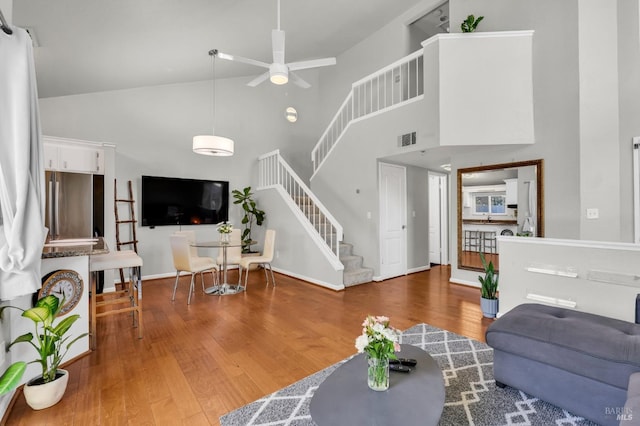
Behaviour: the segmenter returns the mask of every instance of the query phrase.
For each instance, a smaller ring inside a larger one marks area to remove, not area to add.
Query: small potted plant
[[[485,274],[484,276],[477,276],[481,284],[481,308],[484,316],[488,318],[495,318],[498,311],[498,299],[497,295],[498,281],[498,274],[495,270],[492,261],[487,264],[485,257],[483,252],[480,252],[480,256]]]
[[[466,33],[475,32],[479,23],[484,19],[484,16],[480,16],[476,18],[473,14],[470,14],[461,24],[461,28],[462,32]]]
[[[32,408],[36,410],[47,408],[59,402],[65,392],[68,381],[68,372],[58,367],[72,344],[89,334],[84,333],[68,341],[72,336],[64,336],[80,316],[76,314],[67,317],[54,324],[62,306],[59,299],[53,295],[48,295],[38,300],[33,308],[25,310],[12,306],[3,306],[0,310],[0,318],[7,307],[22,311],[22,316],[33,321],[35,328],[35,335],[30,332],[16,338],[7,349],[15,344],[25,342],[31,344],[38,354],[37,358],[29,363],[37,363],[41,365],[42,373],[25,384],[23,391],[27,404]],[[13,373],[7,377],[3,376],[0,380],[0,392],[3,385],[7,385],[7,392],[19,382],[27,364],[21,361],[11,365],[7,371]]]
[[[242,249],[242,253],[251,253],[250,247],[252,243],[252,227],[254,223],[260,227],[264,221],[266,215],[264,211],[258,208],[256,202],[253,198],[253,194],[251,191],[251,187],[245,187],[242,191],[236,190],[231,191],[235,199],[234,204],[240,204],[244,212],[244,215],[241,221],[244,227],[241,238],[243,244]]]

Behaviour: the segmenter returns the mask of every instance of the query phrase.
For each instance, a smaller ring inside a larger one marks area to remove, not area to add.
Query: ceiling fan
[[[254,87],[268,79],[273,83],[279,85],[286,84],[291,77],[293,83],[303,88],[309,88],[311,85],[292,71],[334,65],[337,63],[335,57],[295,62],[285,63],[285,32],[280,29],[280,0],[277,0],[277,29],[272,30],[272,42],[273,62],[270,64],[260,61],[220,52],[217,52],[217,56],[222,59],[239,62],[265,68],[269,69],[246,85]]]

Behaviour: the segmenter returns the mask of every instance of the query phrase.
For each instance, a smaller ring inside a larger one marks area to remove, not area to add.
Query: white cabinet
[[[75,172],[80,173],[104,174],[104,149],[99,144],[76,142],[70,142],[63,140],[44,137],[44,157],[46,170]]]
[[[518,181],[517,177],[512,179],[505,179],[506,187],[506,205],[518,205]]]

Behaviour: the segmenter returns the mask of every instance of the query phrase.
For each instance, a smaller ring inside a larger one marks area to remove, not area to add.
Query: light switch
[[[599,209],[597,208],[588,208],[586,211],[587,220],[588,219],[598,219],[599,217]]]
[[[372,217],[372,216],[371,212],[367,212],[367,219],[371,219]]]

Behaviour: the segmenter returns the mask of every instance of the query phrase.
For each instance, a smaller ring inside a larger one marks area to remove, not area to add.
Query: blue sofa
[[[627,421],[640,421],[640,391],[635,400],[626,392],[632,375],[640,371],[640,325],[615,319],[572,310],[538,304],[524,304],[516,307],[495,321],[488,329],[486,335],[487,344],[494,349],[494,377],[498,386],[508,385],[583,417],[605,426],[632,425]],[[634,420],[632,412],[634,404],[637,408]],[[640,388],[640,374],[637,378]]]

